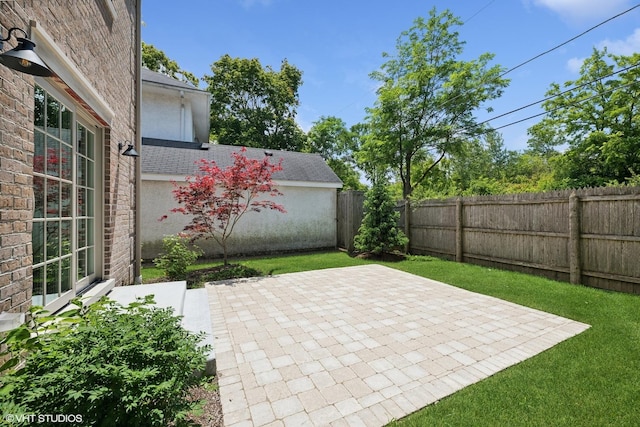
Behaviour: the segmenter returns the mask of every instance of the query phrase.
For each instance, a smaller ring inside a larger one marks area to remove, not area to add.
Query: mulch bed
[[[190,401],[199,400],[203,401],[203,406],[200,415],[190,415],[188,419],[192,422],[194,426],[207,427],[224,427],[223,415],[218,387],[205,386],[200,386],[190,390]]]

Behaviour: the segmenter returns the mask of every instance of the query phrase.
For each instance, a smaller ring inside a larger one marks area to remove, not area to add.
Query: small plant
[[[184,280],[186,277],[187,267],[195,262],[202,252],[198,249],[190,249],[187,243],[189,240],[178,235],[171,235],[163,237],[163,254],[153,260],[154,264],[159,268],[164,270],[166,277],[172,280]]]
[[[368,252],[377,255],[390,252],[406,244],[408,240],[403,231],[398,228],[398,224],[399,213],[395,211],[393,200],[382,182],[376,182],[366,194],[364,205],[365,214],[360,227],[354,241],[354,245],[356,249],[362,252]]]
[[[171,309],[154,307],[152,296],[124,306],[106,299],[85,308],[77,301],[79,308],[51,317],[37,307],[33,312],[33,321],[9,333],[2,341],[8,348],[9,363],[4,367],[6,372],[0,379],[0,409],[3,413],[24,414],[76,414],[69,425],[123,426],[164,426],[172,422],[181,422],[198,402],[189,402],[188,390],[200,381],[194,373],[203,370],[207,348],[198,346],[201,336],[189,332],[182,328],[179,317],[174,316]]]

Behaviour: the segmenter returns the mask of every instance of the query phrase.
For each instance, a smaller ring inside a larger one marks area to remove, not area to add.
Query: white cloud
[[[606,48],[608,52],[616,55],[630,56],[640,51],[640,28],[638,28],[629,36],[623,40],[612,40],[606,39],[598,43],[596,47],[599,50]],[[576,74],[579,73],[581,66],[586,58],[580,58],[574,57],[567,61],[567,69],[571,72]]]
[[[584,62],[585,58],[571,58],[571,59],[567,61],[567,68],[571,73],[578,74],[582,65]]]
[[[614,54],[618,55],[631,56],[636,52],[640,52],[640,28],[637,28],[631,35],[624,40],[611,40],[607,39],[599,43],[598,46],[599,49],[607,48],[608,52]]]
[[[606,19],[624,10],[630,5],[630,0],[533,0],[533,3],[538,6],[545,7],[560,15],[562,18],[572,22],[580,22],[595,19]]]

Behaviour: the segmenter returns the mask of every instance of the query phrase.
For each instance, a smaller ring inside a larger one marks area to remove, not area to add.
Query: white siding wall
[[[285,182],[279,189],[284,195],[273,199],[278,203],[282,204],[288,212],[283,214],[275,211],[249,212],[241,220],[229,240],[229,254],[252,254],[285,251],[332,248],[336,246],[336,189],[293,186],[286,186]],[[161,252],[163,236],[181,232],[188,219],[185,215],[168,213],[176,204],[170,191],[174,188],[170,182],[143,180],[141,193],[143,218],[142,224],[143,260],[151,260]],[[214,240],[197,242],[209,257],[220,255],[221,251]],[[161,222],[157,220],[166,213],[169,218]]]
[[[190,142],[194,140],[193,119],[191,102],[188,97],[181,99],[178,91],[161,93],[148,90],[143,92],[141,114],[141,119],[142,135],[145,137]]]

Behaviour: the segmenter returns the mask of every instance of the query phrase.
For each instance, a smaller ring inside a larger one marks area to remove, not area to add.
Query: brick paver
[[[211,310],[222,406],[226,426],[294,425],[299,426],[360,425],[379,426],[404,416],[497,372],[535,355],[587,329],[588,325],[378,265],[320,270],[207,285]]]

